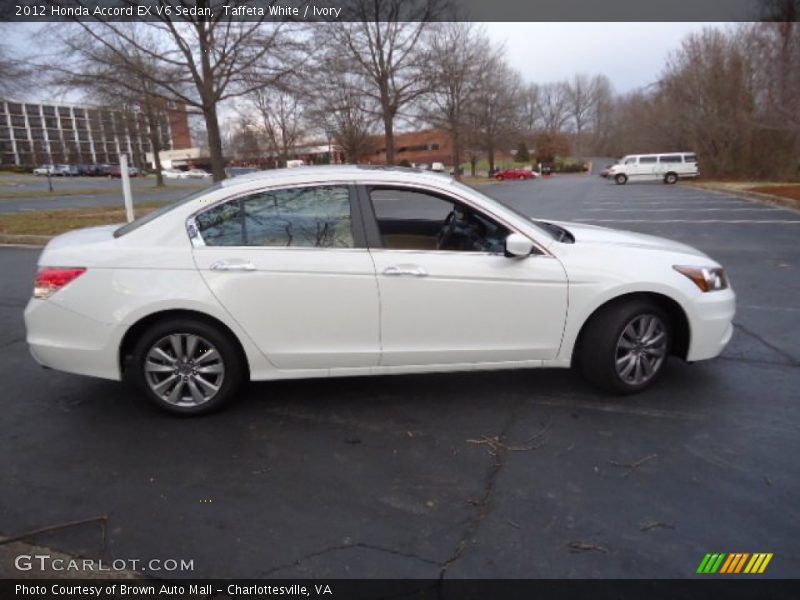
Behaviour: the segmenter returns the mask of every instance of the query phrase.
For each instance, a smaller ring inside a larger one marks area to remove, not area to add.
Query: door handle
[[[221,271],[256,271],[256,266],[250,262],[237,262],[217,261],[210,266],[210,270]]]
[[[400,265],[398,266],[390,266],[383,270],[383,274],[389,276],[402,276],[423,277],[427,276],[427,272],[421,267],[413,265]]]

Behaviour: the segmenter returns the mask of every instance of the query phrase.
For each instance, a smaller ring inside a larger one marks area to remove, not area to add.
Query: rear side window
[[[697,158],[696,154],[685,154],[687,155],[684,155],[686,163],[695,163],[697,162]]]
[[[659,163],[683,163],[683,156],[679,154],[676,155],[664,155],[659,157]]]
[[[315,247],[320,248],[354,248],[349,189],[344,186],[320,186],[307,188],[295,188],[265,191],[217,205],[198,215],[195,219],[199,231],[206,245],[213,246]]]
[[[209,193],[222,188],[222,183],[218,183],[212,186],[191,194],[170,204],[167,204],[121,227],[114,231],[114,237],[117,238],[129,233],[150,222],[178,207],[190,202]]]
[[[645,157],[640,157],[639,160],[639,164],[653,164],[657,162],[658,158],[654,156],[649,156]]]

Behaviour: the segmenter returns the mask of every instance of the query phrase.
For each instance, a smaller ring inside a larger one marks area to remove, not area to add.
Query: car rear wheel
[[[678,181],[678,177],[677,174],[670,172],[665,175],[664,179],[664,183],[667,184],[674,184]]]
[[[503,176],[498,174],[498,175],[495,176],[496,180],[501,181],[505,178]]]
[[[132,379],[145,393],[149,399],[162,409],[181,415],[199,415],[218,409],[235,395],[244,377],[244,360],[235,343],[217,328],[203,321],[188,318],[158,322],[146,330],[135,345],[130,366]]]
[[[649,301],[637,299],[612,304],[600,310],[587,325],[581,339],[576,359],[587,381],[607,391],[620,394],[634,393],[649,387],[661,373],[668,357],[671,340],[671,329],[668,317],[657,305]]]
[[[619,185],[623,185],[628,181],[628,177],[624,174],[619,174],[615,176],[615,182]]]

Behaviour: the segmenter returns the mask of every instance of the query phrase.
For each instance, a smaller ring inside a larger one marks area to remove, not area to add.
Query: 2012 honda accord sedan
[[[693,247],[656,237],[580,224],[536,221],[444,175],[396,168],[312,167],[256,173],[225,181],[122,226],[102,226],[70,232],[52,239],[41,254],[33,295],[25,311],[28,344],[35,359],[44,366],[73,373],[136,383],[159,407],[181,414],[201,414],[230,401],[242,381],[577,365],[591,382],[610,392],[629,393],[647,388],[662,372],[670,354],[690,362],[717,357],[731,337],[736,298],[720,265]]]

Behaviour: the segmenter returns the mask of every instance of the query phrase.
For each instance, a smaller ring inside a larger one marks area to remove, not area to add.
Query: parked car
[[[53,168],[53,174],[57,176],[62,176],[66,177],[71,176],[77,174],[77,169],[68,164],[56,164]]]
[[[78,176],[84,176],[88,175],[90,167],[90,165],[80,164],[76,165],[74,165],[75,170],[75,174]]]
[[[41,176],[54,175],[55,171],[54,165],[43,165],[32,170],[33,175],[37,176]]]
[[[675,152],[668,153],[633,155],[627,155],[618,163],[609,168],[609,176],[619,185],[623,185],[630,180],[660,180],[667,184],[675,184],[680,178],[693,178],[699,176],[699,171],[696,154],[689,152]]]
[[[201,169],[190,169],[184,173],[184,178],[202,178],[211,177],[211,173],[208,172]]]
[[[135,383],[153,403],[186,416],[211,411],[233,398],[241,381],[534,367],[578,367],[592,383],[614,393],[634,393],[649,387],[664,370],[669,354],[691,362],[717,357],[731,338],[736,299],[721,265],[697,249],[667,239],[582,224],[534,220],[468,186],[438,175],[394,168],[338,166],[272,170],[224,181],[129,223],[75,230],[52,239],[39,257],[32,298],[25,309],[26,339],[34,358],[42,365],[67,372]]]
[[[444,172],[445,168],[445,167],[444,163],[440,162],[433,162],[431,165],[431,171],[438,172]]]
[[[121,178],[122,174],[121,165],[111,165],[107,177],[110,178]],[[129,177],[137,177],[139,174],[139,169],[134,166],[128,166],[128,173]]]
[[[248,175],[254,173],[260,172],[262,170],[255,167],[226,167],[225,172],[227,177],[232,178],[244,175]]]
[[[110,175],[113,166],[106,164],[96,164],[90,165],[87,169],[87,175],[95,177],[106,177]]]
[[[182,179],[186,177],[186,172],[178,169],[165,169],[161,171],[162,176],[167,179]]]
[[[511,169],[507,169],[494,172],[494,178],[501,181],[507,179],[517,179],[521,180],[530,179],[534,179],[537,175],[532,170],[521,168],[515,168]]]

